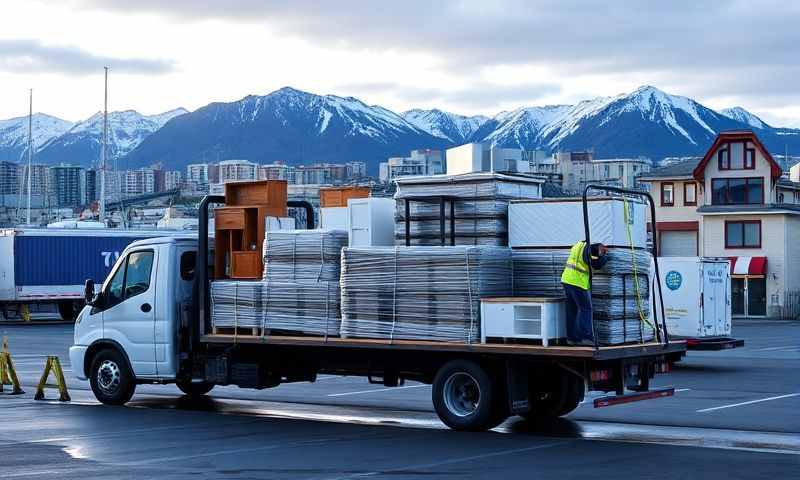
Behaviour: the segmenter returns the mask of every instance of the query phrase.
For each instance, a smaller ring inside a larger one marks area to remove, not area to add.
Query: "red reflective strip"
[[[645,392],[640,392],[631,394],[616,396],[598,398],[594,400],[594,408],[598,408],[622,404],[651,399],[673,396],[674,394],[674,388],[668,388],[666,389],[656,390]]]

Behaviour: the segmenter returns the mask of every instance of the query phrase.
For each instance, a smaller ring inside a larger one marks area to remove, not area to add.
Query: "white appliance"
[[[348,219],[347,229],[349,233],[349,246],[394,246],[395,212],[395,200],[391,198],[379,198],[370,197],[348,199]]]
[[[324,207],[320,209],[320,221],[319,228],[323,229],[348,230],[348,207]]]
[[[512,247],[570,247],[580,240],[585,239],[582,203],[580,199],[537,200],[513,201],[508,206],[509,244]],[[620,198],[603,197],[589,200],[588,204],[591,241],[595,243],[600,242],[609,246],[629,246],[632,240],[634,247],[647,247],[646,218],[646,205],[639,201],[633,200],[624,201]],[[630,227],[631,241],[627,236]]]
[[[566,337],[566,319],[564,299],[552,297],[499,297],[481,299],[481,343],[487,343],[487,339],[541,339],[543,346],[548,346],[550,340]]]
[[[685,338],[710,338],[731,336],[731,297],[730,264],[727,259],[702,257],[659,257],[660,287],[663,298],[667,329],[670,337]],[[653,296],[658,290],[651,289],[651,308],[658,308],[657,296],[653,302]]]

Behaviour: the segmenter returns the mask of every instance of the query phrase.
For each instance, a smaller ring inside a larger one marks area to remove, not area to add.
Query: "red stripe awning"
[[[731,264],[731,275],[751,275],[755,276],[760,275],[766,275],[767,269],[767,257],[763,256],[751,257],[738,256],[740,257],[729,257]]]

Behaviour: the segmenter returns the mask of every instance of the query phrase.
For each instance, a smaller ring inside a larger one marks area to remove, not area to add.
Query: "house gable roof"
[[[774,159],[757,136],[752,130],[735,130],[719,132],[714,142],[693,172],[693,177],[700,182],[704,181],[704,175],[708,162],[713,158],[715,153],[723,143],[742,141],[749,141],[753,143],[770,164],[772,177],[774,180],[781,177],[782,171],[781,167]]]
[[[648,181],[660,179],[685,178],[691,178],[693,175],[693,171],[701,159],[698,157],[696,158],[691,158],[662,167],[650,171],[642,174],[639,176],[639,180],[644,181]]]

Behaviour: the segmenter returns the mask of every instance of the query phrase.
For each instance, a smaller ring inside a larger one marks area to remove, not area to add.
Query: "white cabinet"
[[[324,207],[320,209],[320,223],[319,228],[323,229],[348,230],[348,207]]]
[[[349,246],[394,246],[395,202],[393,198],[363,198],[349,199],[347,210],[347,229],[349,233]]]
[[[566,337],[566,320],[564,299],[552,297],[500,297],[496,298],[482,298],[481,303],[481,341],[486,344],[488,339],[541,339],[543,346],[548,346],[550,340]]]

